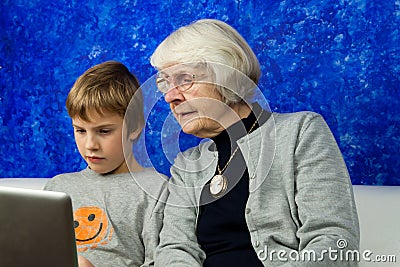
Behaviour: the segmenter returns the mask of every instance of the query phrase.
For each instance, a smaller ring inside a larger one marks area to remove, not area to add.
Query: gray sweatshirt
[[[153,169],[146,169],[142,172],[105,175],[100,175],[87,168],[79,172],[57,175],[46,184],[45,190],[65,192],[71,196],[74,213],[75,233],[78,253],[92,262],[96,267],[123,266],[153,266],[154,252],[159,240],[159,232],[162,226],[164,202],[161,198],[164,198],[166,177],[158,173]]]

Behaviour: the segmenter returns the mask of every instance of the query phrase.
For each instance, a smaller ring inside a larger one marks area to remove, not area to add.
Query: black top
[[[199,244],[206,254],[206,259],[203,265],[204,267],[239,266],[263,266],[252,246],[249,231],[246,224],[245,215],[245,208],[247,200],[249,196],[249,176],[245,162],[240,149],[239,149],[227,167],[223,174],[228,180],[228,189],[226,193],[217,200],[210,194],[208,186],[205,186],[201,196],[201,203],[210,203],[200,206],[200,213],[197,226],[197,236]],[[259,111],[254,110],[248,117],[241,120],[231,126],[212,139],[214,142],[219,155],[218,164],[221,170],[223,169],[237,145],[236,141],[246,135],[256,120],[256,116],[260,114],[262,108],[257,108]],[[257,122],[252,131],[259,127]]]

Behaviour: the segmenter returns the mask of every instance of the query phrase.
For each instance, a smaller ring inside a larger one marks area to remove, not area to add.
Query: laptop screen
[[[25,266],[39,266],[43,267],[52,266],[63,266],[67,267],[78,266],[73,221],[72,205],[70,197],[64,193],[39,190],[5,187],[0,187],[0,266],[16,267]]]

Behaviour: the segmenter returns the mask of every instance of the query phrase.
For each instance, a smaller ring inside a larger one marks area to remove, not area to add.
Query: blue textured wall
[[[3,0],[1,4],[0,79],[0,177],[49,177],[62,172],[79,170],[85,166],[74,144],[73,133],[64,105],[67,94],[75,79],[85,70],[95,64],[112,59],[123,62],[144,82],[156,72],[149,66],[148,59],[158,43],[174,29],[200,18],[218,18],[232,25],[246,38],[257,54],[262,65],[263,75],[260,84],[272,110],[283,112],[310,110],[321,113],[331,127],[345,158],[354,184],[400,185],[400,89],[400,1],[364,0],[303,0],[215,1],[200,0],[180,3],[176,1],[41,1]],[[152,108],[145,138],[145,145],[153,163],[159,171],[168,174],[172,156],[168,155],[168,143],[163,143],[166,153],[161,148],[162,135],[168,139],[168,129],[161,129],[169,109],[165,102],[160,100]],[[199,141],[181,133],[179,139],[181,150]],[[157,93],[147,91],[148,95],[158,97]]]

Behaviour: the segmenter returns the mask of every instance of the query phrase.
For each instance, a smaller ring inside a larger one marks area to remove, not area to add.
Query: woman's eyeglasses
[[[160,73],[157,75],[156,82],[159,91],[166,94],[171,87],[172,84],[174,89],[176,87],[179,91],[184,92],[188,90],[192,87],[195,80],[198,76],[198,75],[191,74],[187,73],[183,73],[177,74],[173,76],[168,76],[164,73]]]

